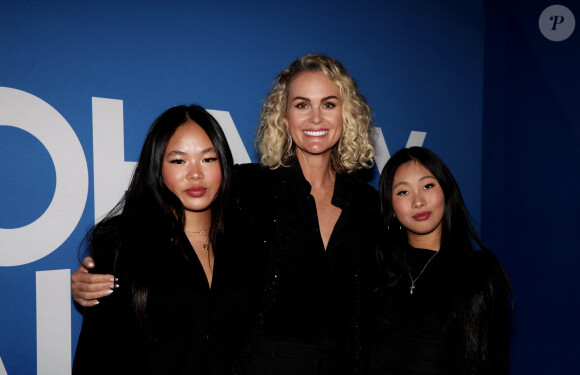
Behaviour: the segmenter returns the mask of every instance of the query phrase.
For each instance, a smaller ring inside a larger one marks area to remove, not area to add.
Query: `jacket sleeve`
[[[109,296],[100,298],[97,306],[85,309],[81,331],[77,345],[73,366],[73,374],[116,374],[129,373],[132,355],[138,346],[134,344],[139,336],[139,327],[133,312],[130,296],[123,283],[123,274],[114,273],[119,279],[119,287]],[[120,245],[120,236],[118,228],[114,228],[110,227],[96,229],[91,244],[91,252],[94,256],[96,268],[91,272],[98,273],[112,273],[116,271],[117,250]]]

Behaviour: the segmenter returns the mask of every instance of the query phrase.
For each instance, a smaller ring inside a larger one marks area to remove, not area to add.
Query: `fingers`
[[[93,306],[98,304],[98,298],[106,297],[112,293],[114,289],[118,287],[115,278],[111,275],[97,275],[82,273],[75,276],[71,285],[74,300],[83,306],[88,307]]]
[[[95,264],[92,258],[90,257],[85,257],[82,264],[79,268],[83,267],[87,270],[85,271],[88,272],[88,269],[94,268]]]
[[[114,291],[111,289],[105,289],[99,291],[91,292],[73,291],[73,296],[75,301],[81,305],[85,307],[91,307],[99,304],[98,298],[105,297],[109,295]]]
[[[88,269],[94,267],[94,262],[89,256],[83,260],[83,264],[73,273],[71,277],[72,281],[71,288],[74,300],[81,305],[85,307],[89,307],[97,305],[99,303],[98,298],[104,297],[110,295],[114,289],[118,287],[117,280],[113,275],[105,274],[92,274],[88,273]]]

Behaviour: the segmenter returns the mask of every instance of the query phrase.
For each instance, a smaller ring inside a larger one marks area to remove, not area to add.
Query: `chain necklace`
[[[440,251],[436,251],[426,263],[420,272],[414,280],[411,274],[410,269],[408,269],[408,272],[411,282],[410,290],[409,291],[412,296],[413,293],[415,288],[415,283],[420,277],[430,263],[439,252]]]
[[[203,241],[202,244],[201,244],[207,255],[207,260],[210,273],[213,273],[213,266],[212,268],[210,249],[209,236],[204,243]],[[187,234],[193,234],[204,235],[208,232],[209,228],[205,230],[199,231],[190,231],[185,230],[183,231]],[[194,251],[198,254],[198,258],[199,257],[203,256],[197,251],[195,245],[194,247],[192,242],[192,244]]]
[[[207,233],[207,230],[203,230],[201,231],[186,231],[184,232],[189,233],[203,235]],[[202,247],[207,251],[209,250],[209,237],[208,240],[204,243],[202,243]]]

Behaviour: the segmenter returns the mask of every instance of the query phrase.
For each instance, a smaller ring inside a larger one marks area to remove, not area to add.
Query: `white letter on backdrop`
[[[136,162],[125,162],[124,144],[123,100],[110,99],[92,97],[93,119],[93,148],[94,170],[94,189],[95,223],[110,210],[114,207],[117,202],[122,198],[128,186]]]
[[[88,172],[85,155],[77,136],[66,120],[51,106],[39,98],[23,91],[0,86],[0,126],[11,126],[19,128],[29,133],[38,139],[48,151],[54,164],[56,173],[56,186],[53,199],[45,212],[35,221],[23,227],[11,229],[0,228],[0,266],[17,266],[33,262],[46,256],[58,248],[74,230],[83,213],[88,193]]]
[[[224,132],[233,155],[234,163],[240,164],[241,163],[250,163],[251,161],[247,151],[243,143],[231,116],[228,111],[208,110],[209,113],[217,120]]]
[[[49,375],[54,374],[65,375],[71,373],[71,311],[70,288],[70,269],[63,270],[41,271],[36,272],[36,297],[37,331],[37,375]]]
[[[411,130],[407,143],[405,147],[408,148],[415,146],[417,146],[422,147],[422,146],[427,134],[426,132],[412,131]]]
[[[383,134],[382,129],[377,127],[376,129],[374,141],[375,143],[376,152],[374,157],[376,166],[379,172],[380,173],[389,159],[390,159],[390,154]],[[414,146],[422,146],[425,138],[427,134],[426,132],[411,131],[407,143],[405,147],[408,148]]]
[[[7,375],[7,373],[2,361],[0,357],[0,375]]]

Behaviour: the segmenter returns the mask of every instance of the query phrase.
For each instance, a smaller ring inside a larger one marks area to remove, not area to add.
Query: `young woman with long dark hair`
[[[232,177],[233,159],[224,134],[216,120],[201,107],[193,105],[170,108],[158,117],[149,130],[127,193],[118,205],[91,230],[87,238],[88,248],[96,266],[92,272],[116,275],[120,288],[91,309],[86,309],[73,367],[73,374],[208,374],[220,367],[229,369],[227,349],[232,343],[212,341],[215,331],[232,330],[225,335],[234,338],[237,329],[249,325],[240,322],[244,315],[243,288],[239,286],[234,294],[228,288],[233,282],[224,280],[233,275],[227,261],[234,258],[223,256],[224,209]],[[214,273],[216,257],[218,273]],[[210,364],[213,357],[219,359]]]
[[[480,239],[472,225],[458,186],[449,169],[438,156],[426,148],[412,147],[399,151],[391,157],[382,172],[380,181],[382,212],[386,231],[379,252],[381,281],[374,297],[375,308],[374,321],[375,325],[374,342],[371,360],[371,374],[507,374],[511,287],[505,272],[496,258]]]

